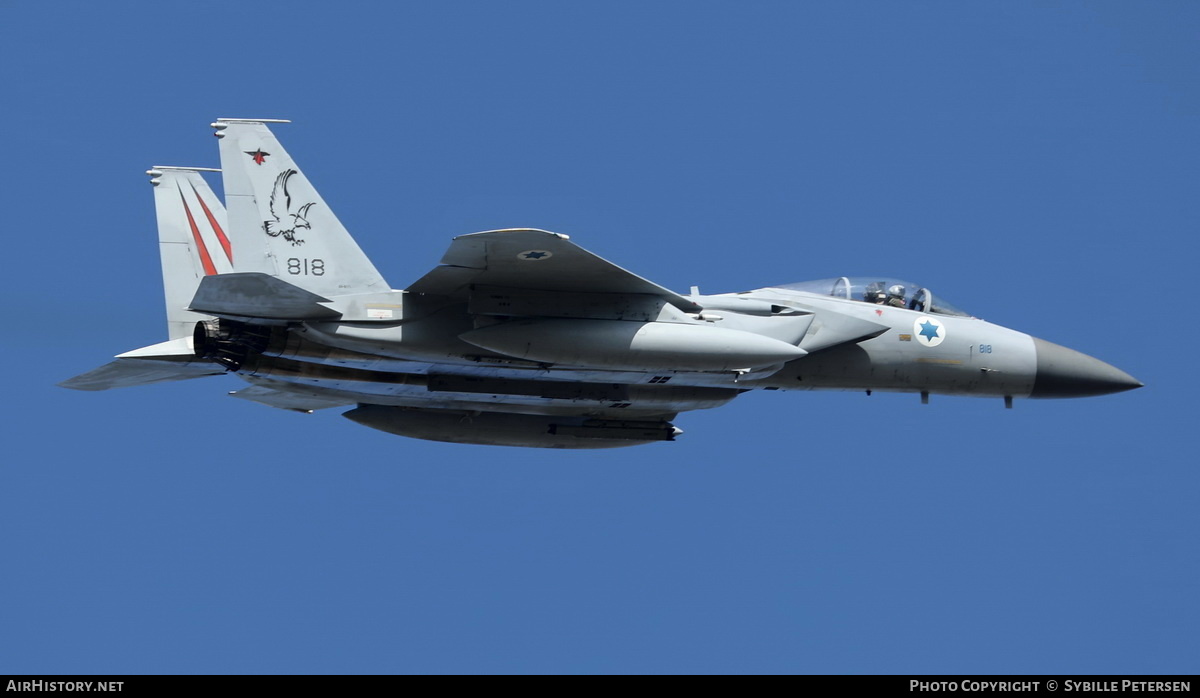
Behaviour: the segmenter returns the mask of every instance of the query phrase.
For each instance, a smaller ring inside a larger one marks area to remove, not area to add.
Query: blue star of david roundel
[[[547,250],[527,250],[518,254],[517,258],[524,261],[539,261],[547,259],[553,256],[553,253]]]
[[[915,338],[921,345],[929,347],[934,347],[942,343],[946,336],[946,331],[944,325],[937,319],[927,316],[923,316],[914,321],[913,332]]]

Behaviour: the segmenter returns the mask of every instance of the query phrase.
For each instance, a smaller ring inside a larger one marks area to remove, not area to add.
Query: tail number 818
[[[287,261],[287,272],[291,275],[302,275],[323,276],[325,273],[325,264],[324,260],[317,258],[312,259],[304,258],[289,258]]]

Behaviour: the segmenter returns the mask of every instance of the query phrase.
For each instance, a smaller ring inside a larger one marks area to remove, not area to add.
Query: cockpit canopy
[[[780,288],[888,306],[905,308],[928,313],[970,317],[969,313],[964,312],[932,293],[929,289],[907,281],[885,277],[839,277],[839,278],[810,281],[781,285]]]

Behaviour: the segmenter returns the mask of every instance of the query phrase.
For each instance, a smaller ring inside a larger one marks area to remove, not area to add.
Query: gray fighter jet
[[[154,185],[169,333],[168,341],[118,355],[112,363],[60,383],[67,388],[95,390],[232,373],[250,384],[232,396],[299,412],[353,405],[343,416],[369,427],[409,437],[453,442],[553,448],[608,448],[674,440],[681,432],[671,421],[682,411],[718,407],[749,390],[862,390],[982,396],[1047,398],[1100,395],[1137,388],[1143,384],[1109,364],[1073,350],[972,317],[919,284],[878,277],[842,277],[719,295],[678,294],[577,247],[566,235],[531,229],[496,230],[455,237],[439,265],[403,290],[392,290],[272,133],[267,119],[221,119],[213,124],[219,143],[227,211],[196,169],[157,166],[148,172]]]

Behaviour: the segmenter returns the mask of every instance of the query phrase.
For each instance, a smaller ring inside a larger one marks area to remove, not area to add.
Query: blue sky
[[[16,2],[0,3],[0,113],[7,306],[0,535],[0,673],[460,672],[1195,673],[1200,670],[1194,350],[1200,60],[1200,9],[1192,2],[311,3]],[[89,395],[53,384],[165,336],[151,191],[143,171],[153,164],[217,166],[209,122],[220,116],[293,118],[276,132],[392,285],[401,289],[435,265],[453,235],[514,225],[547,228],[667,287],[716,293],[846,274],[887,274],[916,280],[976,315],[1097,356],[1148,384],[1134,393],[1071,401],[1020,401],[1008,412],[998,400],[850,393],[750,393],[723,409],[682,415],[678,443],[582,453],[434,444],[367,430],[329,411],[306,417],[226,397],[241,384],[232,376]]]

